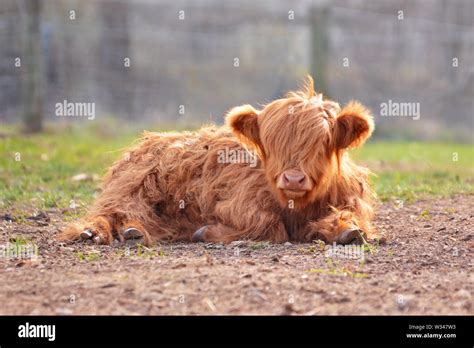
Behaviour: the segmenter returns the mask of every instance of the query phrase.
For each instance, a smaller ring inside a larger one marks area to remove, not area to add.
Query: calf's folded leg
[[[273,224],[265,226],[256,226],[243,228],[239,229],[221,224],[207,225],[197,229],[192,237],[192,241],[197,242],[212,242],[216,243],[220,242],[225,243],[229,243],[233,241],[246,239],[253,240],[263,240],[276,243],[282,243],[289,240],[288,235],[282,223],[280,221]]]
[[[84,221],[70,225],[62,232],[58,236],[58,241],[83,240],[91,239],[97,244],[111,244],[113,240],[113,218],[104,216],[94,216],[90,217],[87,217]]]
[[[372,210],[364,210],[362,205],[356,205],[356,208],[362,207],[362,209],[334,209],[329,215],[319,220],[310,222],[305,232],[304,238],[307,242],[316,239],[321,239],[328,243],[348,244],[353,243],[362,244],[366,238],[371,238],[375,236],[375,231],[371,223]]]

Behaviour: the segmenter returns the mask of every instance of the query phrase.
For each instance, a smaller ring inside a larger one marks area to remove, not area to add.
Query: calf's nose
[[[304,188],[306,179],[306,175],[300,171],[293,170],[290,170],[286,171],[282,174],[284,187],[285,189],[294,190],[301,190]]]

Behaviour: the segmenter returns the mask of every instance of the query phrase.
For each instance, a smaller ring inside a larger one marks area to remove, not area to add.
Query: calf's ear
[[[244,105],[235,107],[228,112],[226,116],[226,123],[241,143],[260,152],[260,155],[263,155],[263,147],[260,138],[258,120],[258,111],[250,105]]]
[[[342,149],[359,146],[371,135],[374,129],[374,125],[373,118],[368,109],[361,104],[355,101],[351,101],[341,110],[336,119],[334,139],[336,149]]]

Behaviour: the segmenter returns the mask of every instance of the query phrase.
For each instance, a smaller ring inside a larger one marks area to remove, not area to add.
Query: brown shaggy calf
[[[337,103],[324,99],[313,91],[313,82],[310,77],[304,91],[289,92],[286,98],[275,100],[258,111],[248,104],[234,108],[226,115],[226,127],[207,127],[195,132],[171,133],[145,133],[141,141],[110,168],[104,179],[102,192],[84,220],[69,227],[59,236],[60,240],[91,239],[100,244],[109,244],[116,238],[121,241],[134,238],[143,238],[146,245],[158,241],[186,241],[229,242],[242,239],[265,240],[278,243],[289,241],[307,242],[316,239],[344,244],[361,241],[362,236],[373,237],[375,232],[371,224],[373,194],[367,180],[368,170],[354,164],[345,150],[361,144],[371,135],[374,127],[372,118],[367,109],[357,102],[351,102],[341,110]]]

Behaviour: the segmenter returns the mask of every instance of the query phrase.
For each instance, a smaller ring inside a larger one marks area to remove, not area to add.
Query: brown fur
[[[248,105],[236,107],[227,114],[225,127],[209,126],[195,132],[171,133],[165,134],[146,132],[140,142],[128,150],[125,157],[114,164],[105,176],[101,193],[84,219],[78,223],[70,226],[59,236],[60,241],[78,239],[82,230],[88,229],[101,238],[100,243],[108,244],[115,238],[122,240],[125,228],[134,227],[143,232],[146,245],[156,241],[191,241],[195,230],[207,225],[203,240],[213,242],[228,242],[240,239],[265,240],[274,242],[323,240],[327,242],[337,241],[342,231],[352,228],[361,229],[369,238],[375,234],[371,224],[373,195],[367,180],[368,170],[354,164],[346,153],[347,148],[360,145],[371,135],[374,125],[369,112],[357,102],[351,102],[341,110],[337,103],[322,98],[314,92],[311,77],[303,91],[289,93],[286,98],[273,101],[259,111]],[[295,168],[306,174],[314,186],[302,197],[290,199],[275,184],[280,173]],[[233,150],[255,150],[258,155],[258,165],[252,168],[248,163],[218,163],[219,152],[226,148]]]

